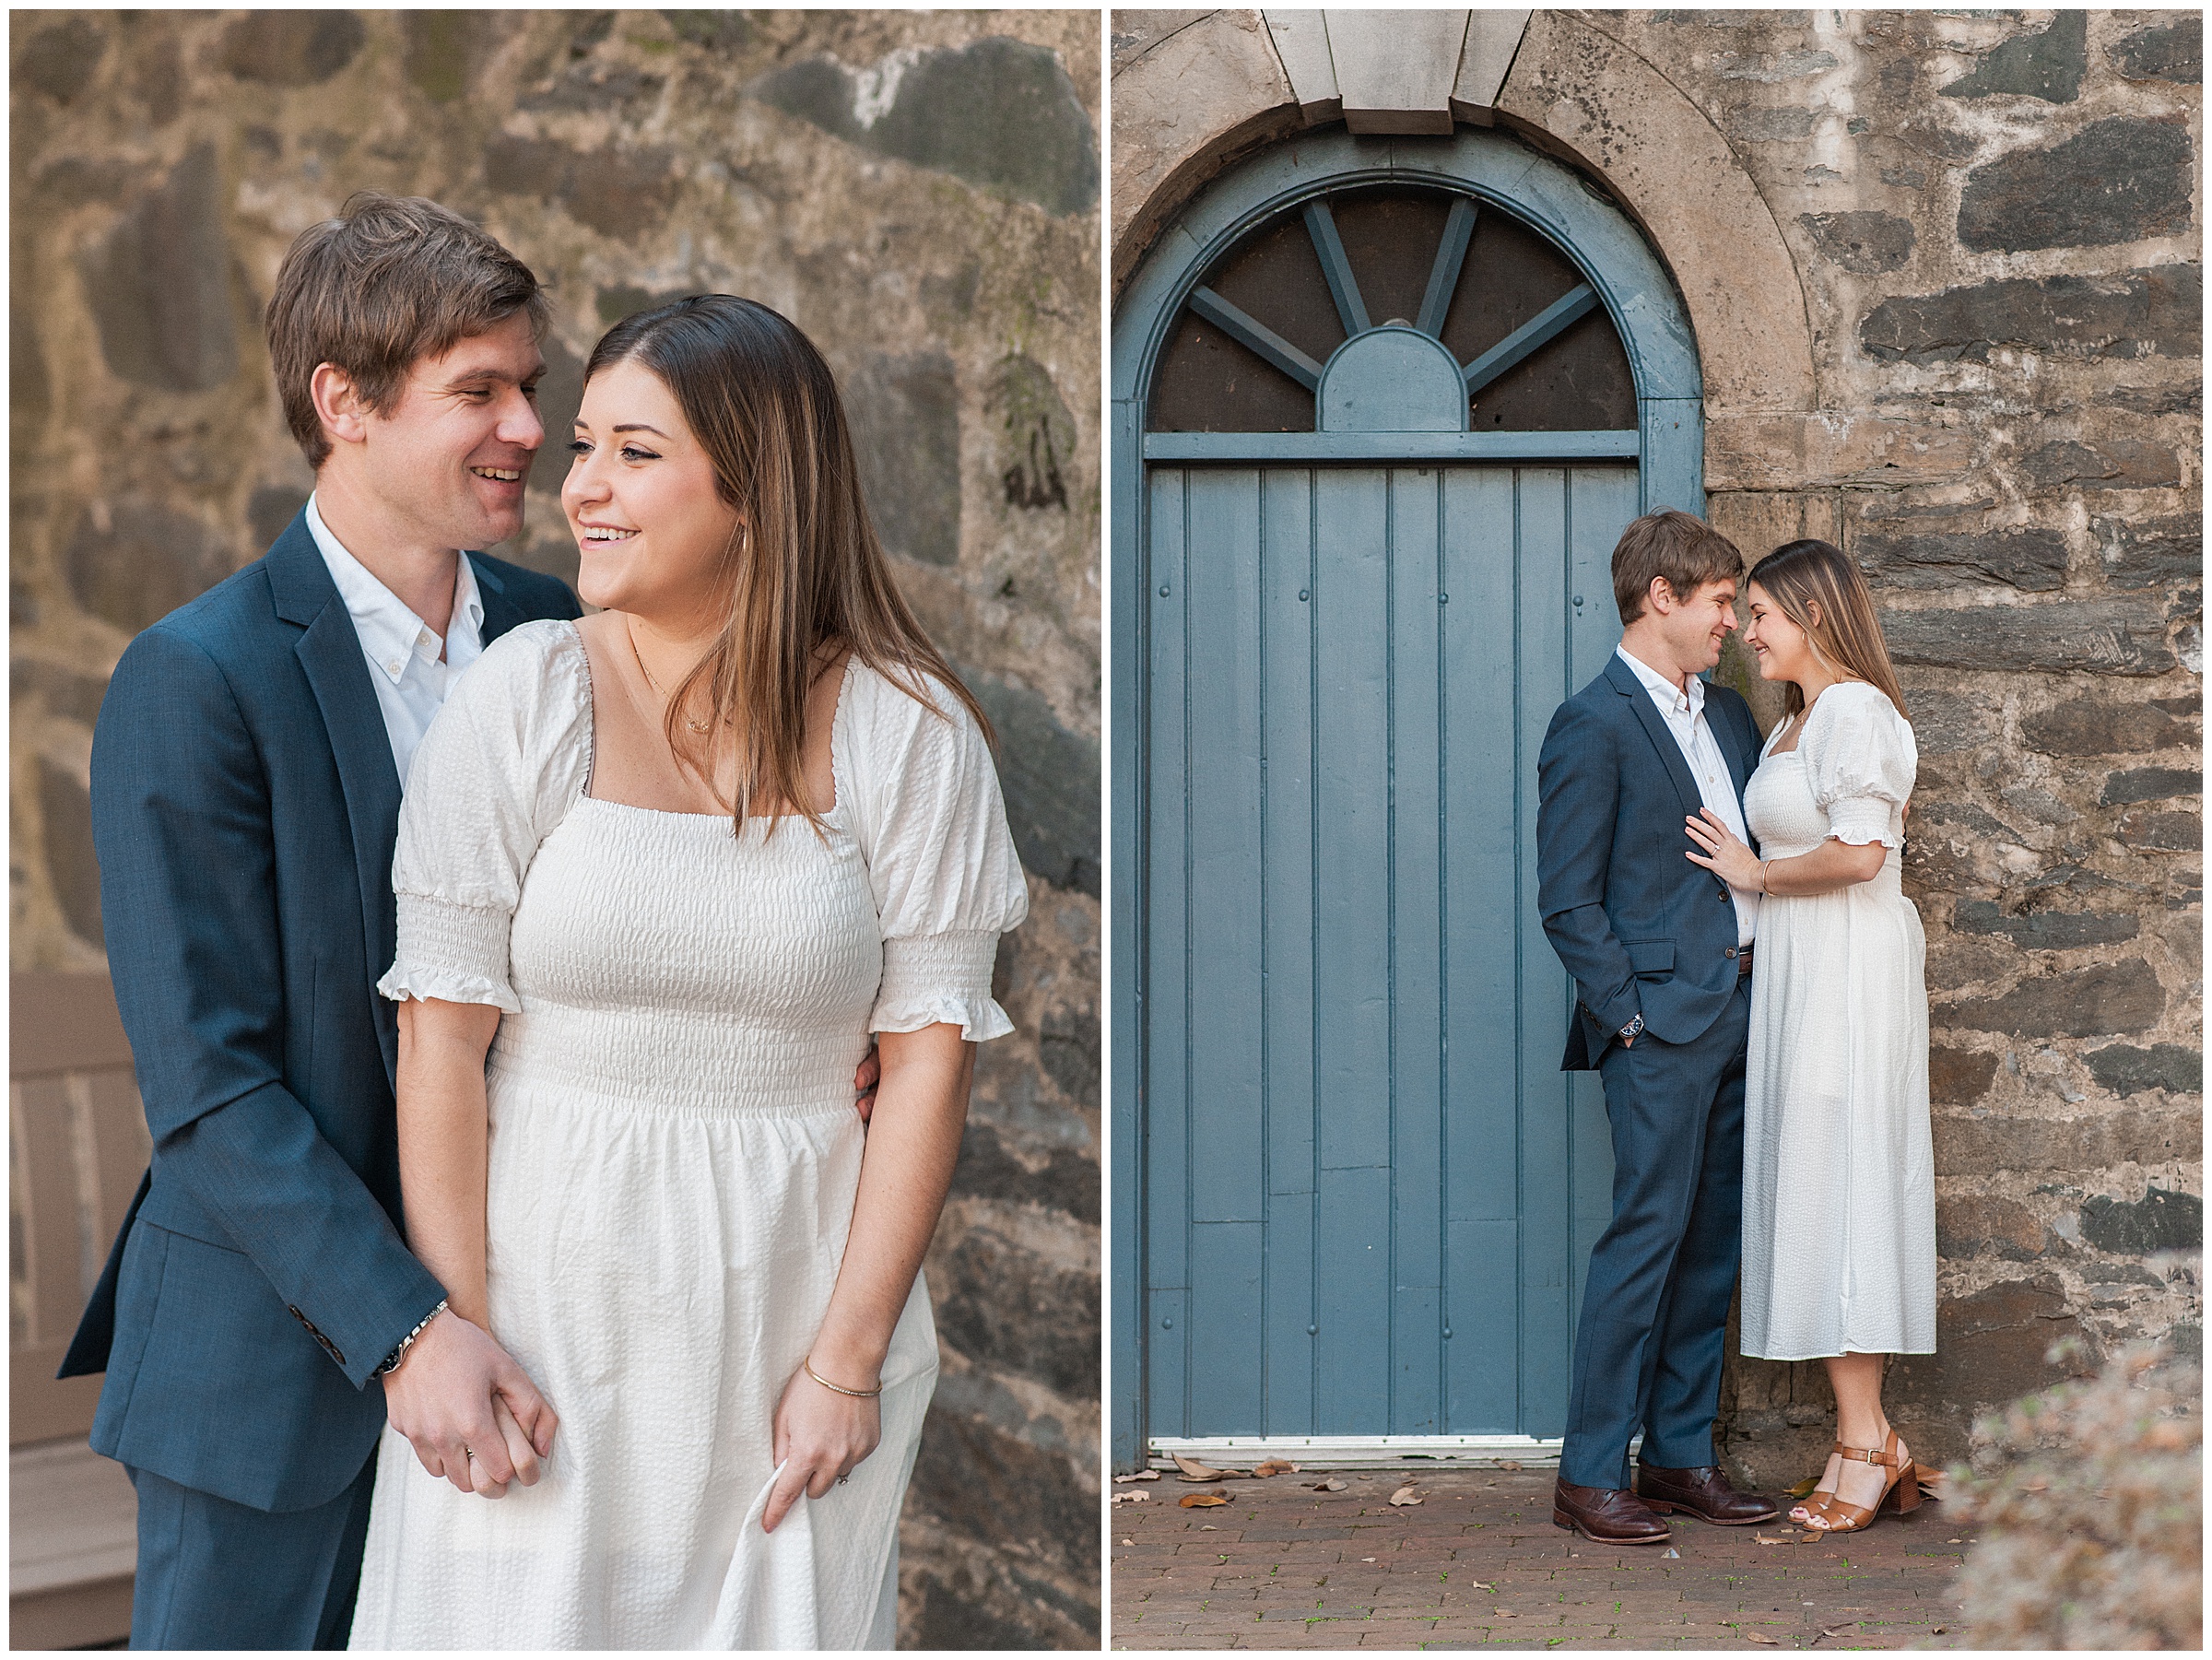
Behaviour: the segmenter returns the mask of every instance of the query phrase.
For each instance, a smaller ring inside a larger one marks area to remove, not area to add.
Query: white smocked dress
[[[1832,685],[1814,701],[1794,750],[1772,753],[1786,728],[1778,727],[1744,794],[1745,817],[1765,859],[1806,854],[1832,836],[1853,845],[1887,844],[1886,863],[1872,880],[1824,895],[1762,899],[1749,1030],[1746,1109],[1741,1298],[1742,1352],[1785,1360],[1857,1353],[1935,1352],[1936,1254],[1927,1067],[1928,1029],[1923,923],[1900,884],[1905,816],[1918,758],[1911,727],[1879,689],[1854,680]]]
[[[855,659],[846,671],[831,732],[836,798],[822,838],[800,817],[776,824],[659,811],[591,796],[592,686],[576,627],[547,620],[511,630],[462,679],[426,736],[410,771],[394,860],[399,945],[382,993],[493,1004],[504,1011],[488,1057],[488,1287],[490,1327],[560,1415],[556,1446],[539,1483],[488,1501],[429,1476],[394,1430],[382,1442],[352,1646],[402,1649],[837,1649],[891,1646],[897,1591],[897,1522],[938,1364],[926,1287],[916,1279],[882,1368],[882,1442],[842,1486],[796,1504],[773,1536],[762,1533],[775,1407],[825,1314],[851,1222],[865,1140],[851,1086],[871,1033],[953,1022],[973,1042],[1012,1030],[989,991],[997,936],[1024,918],[1027,893],[981,730],[949,693],[931,683],[945,719]]]

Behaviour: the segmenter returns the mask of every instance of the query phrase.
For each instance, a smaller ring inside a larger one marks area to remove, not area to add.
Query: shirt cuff
[[[508,982],[508,948],[512,917],[505,910],[463,905],[402,891],[396,897],[398,950],[394,965],[379,982],[377,991],[396,1002],[411,997],[489,1005],[510,1013],[521,1013],[521,1006]]]

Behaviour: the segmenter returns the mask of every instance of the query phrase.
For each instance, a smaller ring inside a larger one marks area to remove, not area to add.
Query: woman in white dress
[[[1917,749],[1868,591],[1855,565],[1830,543],[1806,539],[1778,547],[1748,573],[1746,636],[1765,679],[1787,681],[1787,718],[1777,725],[1744,793],[1745,818],[1765,858],[1756,856],[1708,815],[1690,820],[1691,857],[1737,888],[1761,891],[1747,1079],[1741,1318],[1742,1353],[1771,1360],[1823,1359],[1839,1405],[1835,1447],[1813,1494],[1791,1514],[1809,1527],[1836,1533],[1867,1526],[1886,1504],[1909,1512],[1921,1496],[1911,1454],[1884,1414],[1880,1387],[1889,1355],[1936,1350],[1936,1254],[1924,928],[1900,881],[1905,816],[1916,772]]]
[[[994,948],[1028,904],[979,711],[900,600],[867,519],[833,379],[805,336],[766,306],[715,295],[665,304],[617,325],[591,356],[563,504],[582,552],[578,588],[595,616],[519,627],[492,645],[455,689],[413,761],[394,861],[400,945],[382,990],[401,1002],[400,1145],[408,1238],[465,1317],[505,1345],[559,1417],[544,1463],[500,1405],[499,1421],[520,1481],[505,1491],[467,1450],[421,1460],[394,1430],[382,1447],[352,1646],[393,1648],[888,1648],[897,1613],[897,1522],[938,1362],[921,1263],[957,1160],[976,1043],[1012,1030],[990,994]],[[851,1080],[877,1033],[881,1082],[865,1129]]]

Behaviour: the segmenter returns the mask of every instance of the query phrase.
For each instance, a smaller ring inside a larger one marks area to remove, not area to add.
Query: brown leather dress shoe
[[[1650,1509],[1665,1514],[1681,1510],[1712,1525],[1745,1525],[1772,1520],[1780,1513],[1776,1505],[1759,1496],[1735,1491],[1718,1466],[1701,1466],[1686,1469],[1665,1469],[1638,1461],[1636,1493]]]
[[[1581,1486],[1559,1479],[1555,1483],[1554,1525],[1573,1530],[1594,1542],[1622,1546],[1663,1544],[1672,1536],[1668,1525],[1632,1491]]]

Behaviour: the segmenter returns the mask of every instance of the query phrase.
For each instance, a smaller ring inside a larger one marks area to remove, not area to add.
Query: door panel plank
[[[1269,1231],[1265,1265],[1268,1434],[1313,1434],[1315,1205],[1317,1200],[1313,1000],[1314,831],[1313,475],[1307,469],[1271,469],[1262,475],[1261,525],[1265,762],[1261,924],[1265,943],[1264,1027]]]
[[[1188,1391],[1191,1398],[1190,1432],[1196,1435],[1253,1434],[1264,1422],[1261,1271],[1264,1245],[1261,1222],[1200,1222],[1192,1227]]]
[[[1186,488],[1185,617],[1189,619],[1184,673],[1189,904],[1187,1028],[1193,1223],[1261,1222],[1265,1209],[1262,1018],[1261,762],[1259,572],[1259,474],[1248,469],[1205,469],[1189,474]]]
[[[1150,478],[1149,611],[1150,628],[1147,742],[1147,914],[1146,997],[1147,1278],[1149,1287],[1167,1289],[1187,1286],[1189,1195],[1186,994],[1187,880],[1184,645],[1185,473],[1177,469],[1154,469]],[[1172,1348],[1174,1376],[1182,1377],[1182,1327],[1162,1328],[1155,1318],[1147,1336],[1156,1362]],[[1155,1395],[1155,1424],[1160,1432],[1180,1433],[1182,1407],[1180,1384],[1172,1396]]]

